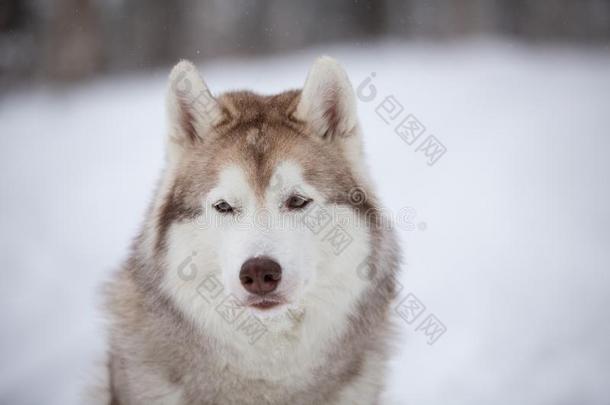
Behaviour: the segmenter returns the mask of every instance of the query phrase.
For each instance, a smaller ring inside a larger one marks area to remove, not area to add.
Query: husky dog
[[[393,231],[382,223],[382,211],[372,191],[364,161],[354,91],[344,70],[332,58],[322,57],[313,64],[303,88],[265,97],[248,91],[229,92],[214,98],[192,64],[183,60],[172,70],[167,99],[169,126],[166,167],[142,229],[133,246],[131,255],[107,288],[107,306],[110,314],[108,404],[379,404],[391,334],[390,307],[396,284],[395,276],[399,266],[399,254]]]

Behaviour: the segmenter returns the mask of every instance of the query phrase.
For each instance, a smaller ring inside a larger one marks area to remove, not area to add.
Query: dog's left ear
[[[298,105],[294,113],[295,118],[305,121],[314,133],[323,138],[333,139],[350,136],[354,133],[357,125],[356,101],[354,91],[346,73],[337,61],[329,57],[322,57],[317,59],[311,68],[302,91]]]

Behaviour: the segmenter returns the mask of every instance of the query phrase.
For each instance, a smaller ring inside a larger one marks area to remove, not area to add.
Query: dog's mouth
[[[259,302],[251,304],[250,306],[254,308],[261,309],[263,310],[272,308],[277,306],[281,304],[279,302],[264,300]]]
[[[268,295],[260,297],[258,296],[251,296],[246,299],[245,305],[254,308],[261,310],[267,310],[281,305],[286,303],[286,301],[283,297],[276,295]]]

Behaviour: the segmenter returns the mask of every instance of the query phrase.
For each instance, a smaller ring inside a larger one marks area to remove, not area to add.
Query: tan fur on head
[[[313,64],[302,90],[292,90],[268,97],[245,91],[227,92],[214,98],[193,64],[185,60],[177,64],[170,75],[167,103],[169,125],[168,162],[145,224],[130,256],[108,289],[108,307],[112,317],[109,390],[115,404],[194,404],[205,403],[276,404],[375,404],[383,381],[389,331],[388,313],[398,267],[398,248],[392,231],[381,227],[381,213],[364,168],[354,92],[344,70],[333,60],[324,56]],[[217,307],[228,297],[235,297],[244,311],[255,310],[243,304],[250,298],[237,277],[247,258],[269,256],[282,266],[282,280],[274,294],[281,295],[285,305],[275,315],[260,321],[267,330],[254,345],[241,322],[257,312],[242,312],[242,318],[229,321],[221,316]],[[301,219],[308,210],[294,211],[286,204],[297,192],[334,216],[327,229],[314,233]],[[263,210],[273,219],[294,219],[293,225],[264,228],[245,221]],[[332,249],[330,231],[341,228],[352,240],[340,254]],[[223,294],[205,297],[211,275],[223,286]],[[231,215],[213,209],[220,200],[236,208]],[[349,197],[352,189],[362,190],[365,197],[356,201]],[[362,277],[357,270],[364,264],[369,267],[368,277]],[[290,316],[289,307],[299,316]]]

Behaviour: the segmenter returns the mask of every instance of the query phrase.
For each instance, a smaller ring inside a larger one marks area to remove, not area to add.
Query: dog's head
[[[312,67],[302,90],[285,92],[274,96],[262,96],[249,92],[233,92],[213,97],[191,62],[181,62],[171,72],[168,99],[170,130],[168,148],[168,164],[160,190],[156,208],[156,250],[164,253],[169,269],[165,281],[183,303],[199,300],[208,303],[230,297],[258,314],[276,314],[291,306],[297,306],[308,294],[330,306],[337,289],[348,295],[356,294],[362,282],[354,278],[358,266],[369,255],[370,234],[366,228],[367,214],[373,206],[364,171],[353,89],[343,69],[331,58],[320,58]]]

